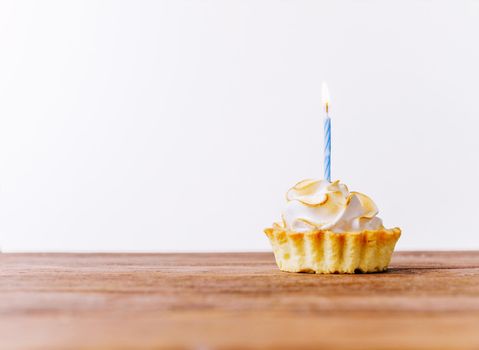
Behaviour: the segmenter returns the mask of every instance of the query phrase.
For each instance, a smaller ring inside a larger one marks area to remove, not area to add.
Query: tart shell
[[[332,273],[355,273],[359,272],[368,273],[385,271],[389,264],[395,245],[401,234],[401,230],[398,228],[369,231],[336,233],[331,231],[318,230],[304,233],[290,232],[275,225],[275,227],[264,230],[271,243],[276,262],[280,270],[290,272],[299,272],[327,274]]]

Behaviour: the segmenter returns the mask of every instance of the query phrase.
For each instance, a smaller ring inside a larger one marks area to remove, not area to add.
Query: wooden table
[[[320,275],[283,273],[277,270],[271,253],[205,254],[0,254],[0,349],[199,349],[333,349],[479,349],[479,252],[396,252],[388,273],[349,275]]]

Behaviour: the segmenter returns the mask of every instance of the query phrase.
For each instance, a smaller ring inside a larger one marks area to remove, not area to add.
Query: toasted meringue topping
[[[367,196],[358,192],[350,192],[346,185],[342,184],[337,181],[331,183],[325,180],[305,180],[300,182],[290,189],[286,194],[287,204],[282,216],[282,220],[283,226],[289,230],[296,232],[306,232],[318,229],[329,230],[335,232],[351,232],[367,230],[375,230],[383,228],[381,219],[376,216],[378,212],[377,208],[373,201]]]

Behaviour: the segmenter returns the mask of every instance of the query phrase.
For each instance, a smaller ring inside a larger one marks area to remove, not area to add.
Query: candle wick
[[[329,104],[327,101],[325,104],[325,109],[327,115],[329,112]]]

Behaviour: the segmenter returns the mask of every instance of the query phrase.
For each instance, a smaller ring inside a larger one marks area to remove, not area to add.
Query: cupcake
[[[280,270],[289,272],[334,273],[378,272],[387,270],[395,245],[401,234],[401,230],[397,228],[385,229],[381,219],[377,216],[378,210],[373,201],[367,196],[358,192],[350,192],[347,186],[338,181],[332,182],[325,180],[304,180],[297,184],[287,192],[286,197],[287,203],[283,212],[281,223],[274,223],[272,227],[264,230],[271,243],[276,262]]]

